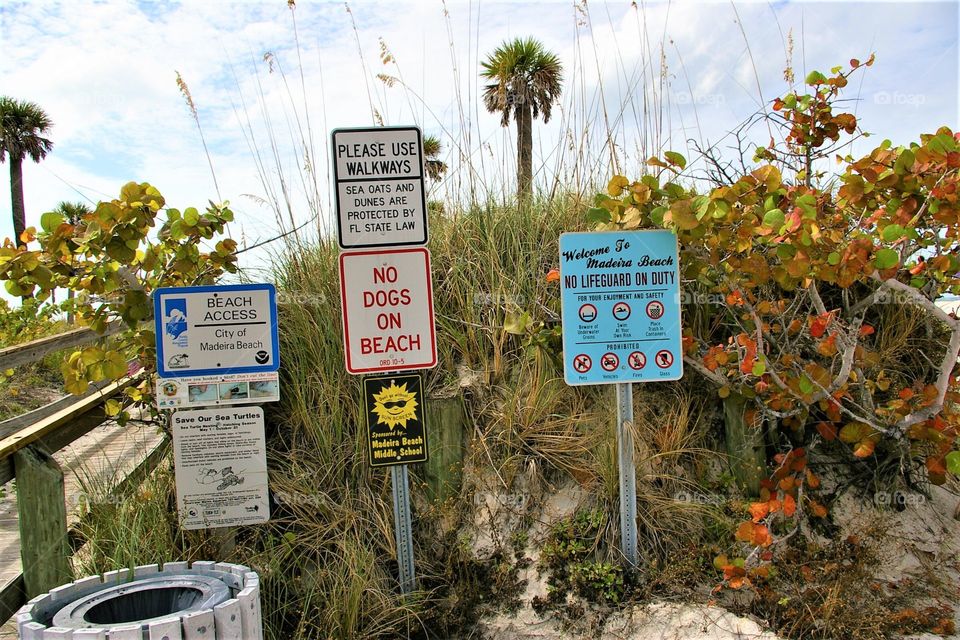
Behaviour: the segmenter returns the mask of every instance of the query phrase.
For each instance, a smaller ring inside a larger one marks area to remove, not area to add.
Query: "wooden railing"
[[[72,580],[69,558],[82,544],[80,536],[68,528],[63,470],[51,456],[109,419],[104,408],[105,401],[140,379],[135,376],[110,383],[95,385],[85,395],[66,397],[23,415],[0,423],[0,486],[15,478],[22,572],[0,589],[0,620],[7,620],[32,597]],[[79,329],[0,350],[0,371],[35,362],[50,353],[94,342],[105,336],[87,329]],[[169,443],[165,439],[146,454],[112,489],[112,497],[122,496],[135,489],[166,455]],[[115,333],[119,327],[115,324],[108,327],[107,335]]]

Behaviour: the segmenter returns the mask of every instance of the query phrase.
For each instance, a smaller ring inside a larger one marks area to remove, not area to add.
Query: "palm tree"
[[[562,86],[562,66],[557,56],[545,49],[541,43],[531,38],[506,41],[482,63],[482,77],[493,82],[487,85],[484,92],[484,104],[491,113],[502,112],[501,126],[508,126],[512,117],[517,125],[518,195],[522,201],[530,195],[532,188],[532,119],[542,114],[544,122],[548,122],[551,114],[551,107],[559,96]]]
[[[84,217],[92,213],[93,209],[85,203],[81,202],[75,202],[61,201],[54,210],[53,212],[62,216],[67,223],[74,226],[80,224]],[[74,314],[72,310],[68,308],[67,315],[67,321],[68,325],[72,326],[74,321]],[[67,299],[71,301],[74,297],[74,290],[68,287],[67,294]],[[71,261],[74,256],[71,255]]]
[[[94,211],[88,204],[81,202],[75,202],[61,201],[53,211],[62,216],[70,224],[75,226],[80,223],[84,216],[88,215]]]
[[[438,181],[448,169],[447,163],[437,159],[442,150],[442,145],[438,137],[431,135],[423,137],[423,151],[425,159],[425,168],[427,176],[432,180]]]
[[[9,154],[12,212],[15,243],[21,244],[21,235],[26,227],[22,177],[22,162],[28,156],[37,163],[49,153],[53,145],[51,140],[42,136],[52,127],[52,122],[46,113],[37,104],[2,96],[0,100],[0,162],[4,162]]]

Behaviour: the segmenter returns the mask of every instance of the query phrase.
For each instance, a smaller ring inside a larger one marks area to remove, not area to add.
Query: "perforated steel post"
[[[408,471],[407,465],[393,465],[391,469],[394,514],[395,536],[399,569],[399,579],[401,590],[404,594],[411,593],[415,588],[415,579],[413,549],[413,539],[410,506]]]
[[[637,549],[636,473],[634,459],[633,422],[634,418],[632,394],[632,387],[630,383],[618,383],[616,387],[617,399],[617,428],[620,506],[621,546],[624,556],[631,567],[636,568],[638,564]]]

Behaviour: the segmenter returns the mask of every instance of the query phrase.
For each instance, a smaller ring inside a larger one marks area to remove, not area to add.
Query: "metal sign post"
[[[637,542],[636,477],[634,458],[633,424],[634,416],[631,383],[620,383],[616,385],[617,405],[617,434],[620,502],[621,549],[630,566],[636,568],[638,564]]]
[[[391,372],[393,374],[364,380],[370,460],[372,467],[391,466],[395,535],[401,592],[407,595],[416,589],[407,463],[426,461],[428,452],[422,377],[396,373],[433,368],[437,363],[436,335],[429,253],[427,249],[428,229],[422,136],[418,127],[379,127],[334,130],[331,135],[332,166],[335,186],[340,254],[340,287],[346,370],[353,375]]]
[[[632,382],[679,380],[683,374],[680,310],[678,240],[672,232],[663,230],[628,231],[561,234],[560,258],[564,377],[568,385],[617,384],[617,436],[620,504],[621,546],[625,560],[632,569],[638,566],[636,475],[634,456]]]
[[[410,508],[409,485],[407,464],[391,466],[391,471],[395,528],[395,537],[399,570],[399,581],[402,593],[407,594],[412,592],[415,588],[415,579],[413,549],[413,540]]]
[[[370,462],[373,467],[391,466],[395,537],[401,591],[405,594],[415,591],[415,580],[408,472],[408,463],[426,462],[428,458],[427,433],[423,392],[423,378],[421,374],[392,373],[387,375],[366,377],[363,381]]]

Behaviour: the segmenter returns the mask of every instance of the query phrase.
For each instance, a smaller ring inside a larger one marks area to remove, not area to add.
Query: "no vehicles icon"
[[[619,365],[619,357],[615,353],[609,352],[603,355],[601,359],[601,367],[606,371],[614,371]]]

